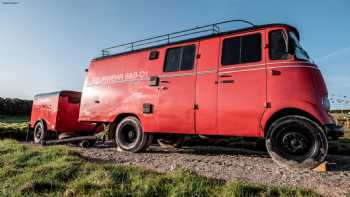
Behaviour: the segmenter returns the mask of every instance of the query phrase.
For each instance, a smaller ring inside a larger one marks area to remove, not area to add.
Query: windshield
[[[288,32],[289,37],[289,41],[291,49],[291,52],[294,52],[295,57],[298,59],[303,60],[310,61],[309,55],[307,53],[302,47],[295,33],[290,31],[291,32]]]

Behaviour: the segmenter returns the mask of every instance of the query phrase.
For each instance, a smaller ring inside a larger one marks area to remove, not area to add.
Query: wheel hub
[[[308,141],[306,137],[302,134],[298,132],[291,132],[289,133],[288,133],[283,137],[282,144],[285,149],[286,150],[291,153],[294,154],[302,154],[307,152],[308,148]]]
[[[39,126],[36,131],[35,133],[35,137],[39,139],[41,138],[42,132],[42,128]]]
[[[138,137],[137,131],[133,125],[131,124],[127,124],[125,125],[121,128],[122,132],[121,130],[121,136],[120,140],[126,145],[128,145],[133,144],[137,139],[137,135]]]
[[[135,137],[135,131],[132,130],[128,132],[128,138],[130,139],[134,139]]]

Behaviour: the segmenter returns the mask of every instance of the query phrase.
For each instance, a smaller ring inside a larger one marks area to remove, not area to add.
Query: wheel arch
[[[302,116],[308,118],[318,124],[322,129],[323,127],[321,123],[316,117],[309,113],[303,110],[296,108],[283,108],[285,109],[281,109],[272,114],[265,123],[264,130],[264,136],[266,136],[268,131],[269,131],[270,127],[273,123],[274,122],[280,118],[290,115],[297,115]]]
[[[36,125],[40,122],[42,122],[46,130],[47,130],[47,121],[46,123],[45,119],[39,118],[41,119],[36,120],[35,125],[34,123],[33,129],[35,129]]]

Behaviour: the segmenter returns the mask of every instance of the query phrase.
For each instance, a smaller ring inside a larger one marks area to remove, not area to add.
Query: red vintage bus
[[[102,123],[109,123],[109,136],[114,139],[119,148],[125,151],[136,152],[143,150],[158,136],[171,136],[175,138],[185,135],[262,137],[265,137],[268,151],[273,159],[280,164],[290,166],[312,168],[324,161],[328,148],[328,137],[336,138],[343,134],[342,128],[336,126],[328,113],[330,106],[327,96],[327,89],[320,71],[300,44],[300,37],[297,28],[284,24],[255,25],[245,20],[231,20],[133,42],[104,49],[103,56],[92,60],[89,67],[82,94],[79,116],[79,122]],[[251,27],[221,32],[219,26],[233,22],[247,22]],[[112,51],[125,47],[132,50],[110,54]],[[34,127],[35,121],[30,123]]]

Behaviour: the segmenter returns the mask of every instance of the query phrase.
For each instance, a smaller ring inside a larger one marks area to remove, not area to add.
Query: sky
[[[350,96],[350,62],[346,60],[350,55],[350,0],[307,0],[284,1],[280,0],[253,0],[249,1],[239,0],[172,0],[73,0],[0,0],[0,97],[16,97],[26,99],[32,99],[35,94],[40,93],[61,90],[82,90],[85,74],[84,70],[88,67],[90,60],[101,55],[100,50],[115,44],[128,42],[193,27],[231,19],[247,19],[256,24],[279,23],[286,23],[297,27],[300,32],[302,44],[319,67],[325,78],[330,96]]]

